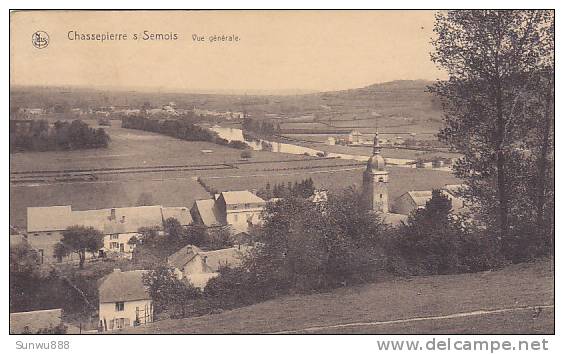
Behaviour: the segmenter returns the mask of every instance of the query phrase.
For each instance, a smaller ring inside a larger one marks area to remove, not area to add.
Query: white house
[[[114,271],[101,279],[99,285],[99,328],[103,331],[110,331],[153,322],[153,302],[146,287],[143,282],[143,275],[147,271],[140,270],[123,272],[116,268]]]
[[[194,223],[209,227],[231,226],[231,228],[239,232],[247,232],[250,225],[255,225],[261,223],[260,215],[267,202],[249,191],[227,191],[216,195],[213,199],[197,200],[192,207],[191,212]]]

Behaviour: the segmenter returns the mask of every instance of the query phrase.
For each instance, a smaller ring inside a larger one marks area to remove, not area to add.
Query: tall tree
[[[63,237],[57,247],[57,253],[60,255],[67,255],[72,252],[79,254],[79,268],[83,270],[86,254],[86,252],[96,252],[103,247],[103,235],[100,231],[93,228],[94,227],[72,226],[63,231]]]
[[[467,181],[470,200],[481,208],[482,214],[489,224],[499,229],[498,236],[501,240],[508,235],[512,222],[511,218],[514,198],[518,196],[523,182],[523,174],[527,172],[523,163],[529,153],[523,144],[529,133],[528,128],[532,117],[525,110],[532,89],[531,81],[544,61],[550,36],[551,11],[499,10],[458,10],[437,13],[434,30],[436,37],[433,41],[434,49],[430,58],[449,75],[449,80],[438,82],[429,89],[441,99],[445,115],[444,120],[445,125],[438,137],[463,154],[463,158],[455,164],[455,174]]]

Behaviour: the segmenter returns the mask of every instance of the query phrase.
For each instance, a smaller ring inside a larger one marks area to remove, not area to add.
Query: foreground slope
[[[130,329],[126,333],[273,333],[284,332],[307,333],[532,333],[554,333],[554,287],[553,266],[551,261],[544,260],[535,263],[512,265],[498,271],[469,274],[416,277],[408,279],[398,279],[348,288],[338,289],[329,293],[300,296],[289,296],[218,314],[186,319],[159,321],[144,327]]]

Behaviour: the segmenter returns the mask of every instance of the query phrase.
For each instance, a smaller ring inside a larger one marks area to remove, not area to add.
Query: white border
[[[72,352],[90,353],[111,352],[141,353],[171,351],[177,353],[259,353],[286,354],[291,351],[325,353],[373,352],[378,350],[374,346],[375,339],[412,339],[428,340],[430,336],[254,336],[121,336],[81,336],[55,337],[56,340],[67,339],[71,341]],[[99,8],[109,9],[136,8],[158,9],[183,8],[201,9],[216,8],[326,8],[418,8],[422,7],[430,9],[461,8],[557,8],[556,39],[564,38],[559,20],[561,7],[558,1],[475,1],[471,2],[435,1],[407,1],[378,3],[358,0],[310,2],[293,0],[264,2],[252,1],[204,1],[178,2],[162,0],[152,2],[103,0],[91,1],[66,1],[4,1],[1,6],[4,11],[1,17],[2,43],[7,50],[9,40],[8,21],[8,8],[29,9],[40,8],[55,9],[78,8],[84,9]],[[15,349],[15,342],[22,336],[8,336],[8,266],[8,248],[3,246],[1,254],[4,266],[1,280],[5,290],[0,293],[0,300],[3,305],[0,323],[1,348],[8,353],[23,352]],[[8,55],[8,49],[2,57],[2,109],[5,115],[1,122],[5,137],[2,144],[2,166],[9,167],[8,140],[8,106],[9,102]],[[7,171],[2,174],[2,226],[5,232],[8,228],[9,175]],[[556,189],[557,230],[556,235],[557,255],[561,247],[559,227],[560,206],[564,188],[557,182]],[[554,337],[546,336],[550,343],[550,352],[562,352],[564,345],[561,334]],[[517,336],[480,336],[480,339],[515,340]],[[556,333],[559,333],[562,313],[557,305],[556,310]],[[561,71],[557,69],[556,92],[560,93]],[[557,147],[556,156],[564,154],[561,141],[557,138]],[[563,263],[557,260],[557,274],[564,274]],[[477,339],[477,336],[451,336],[452,338]],[[558,295],[562,294],[562,287],[558,281],[555,288]],[[556,116],[561,112],[559,99],[556,99]],[[561,125],[557,118],[556,130],[559,134]],[[556,175],[561,176],[561,168],[557,164]],[[32,337],[44,341],[51,336]],[[525,336],[541,340],[543,336]],[[25,340],[30,341],[32,336],[26,336]],[[560,42],[555,47],[560,50]],[[526,339],[522,335],[518,339]]]

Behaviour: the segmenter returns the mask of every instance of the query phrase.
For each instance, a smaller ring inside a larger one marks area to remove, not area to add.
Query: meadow
[[[316,188],[334,191],[353,186],[359,189],[362,187],[362,175],[364,168],[363,164],[349,167],[338,167],[313,169],[302,171],[278,171],[271,173],[258,174],[254,175],[250,172],[236,176],[211,176],[202,178],[205,184],[218,191],[265,188],[267,181],[272,185],[290,183],[312,177]],[[457,184],[462,182],[449,172],[426,169],[416,169],[388,166],[389,173],[389,183],[388,187],[390,202],[406,192],[413,190],[428,190],[442,187],[446,184]]]
[[[449,334],[554,334],[554,290],[553,261],[541,260],[534,263],[512,265],[497,271],[451,275],[422,276],[403,279],[395,277],[375,283],[337,289],[327,293],[286,296],[218,314],[176,320],[170,319],[126,330],[126,333],[146,334],[185,333],[275,333],[288,331],[292,333],[313,333],[432,334],[444,333]],[[497,313],[486,313],[442,319],[417,320],[423,318],[498,309],[508,309]],[[547,306],[541,311],[535,312],[536,306]]]

